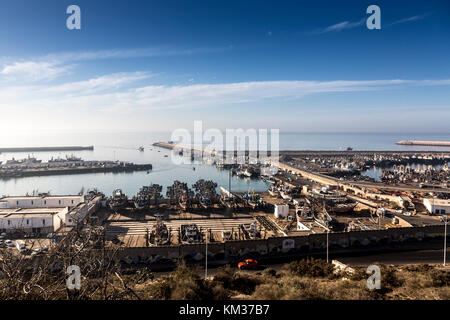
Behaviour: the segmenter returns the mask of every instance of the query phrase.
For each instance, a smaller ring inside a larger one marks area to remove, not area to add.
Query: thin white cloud
[[[389,26],[410,22],[412,22],[424,19],[425,18],[431,14],[429,13],[424,13],[426,14],[418,15],[417,15],[401,19],[393,22],[387,25]]]
[[[338,32],[343,30],[352,29],[363,25],[365,21],[365,18],[362,18],[361,20],[353,22],[347,21],[345,21],[331,25],[327,27],[318,29],[312,32],[314,34],[321,34],[331,32]]]
[[[5,65],[0,71],[0,75],[9,79],[22,80],[34,81],[41,80],[50,80],[54,79],[59,76],[68,72],[72,67],[70,66],[66,66],[55,63],[43,61],[44,62],[26,61],[21,62],[15,62],[11,64]]]
[[[116,73],[102,76],[83,81],[73,82],[48,87],[42,89],[45,93],[56,94],[93,94],[98,93],[104,90],[117,89],[129,84],[142,80],[147,79],[153,75],[146,72],[133,72],[131,73]]]
[[[246,82],[219,84],[194,84],[174,86],[150,85],[141,86],[129,85],[147,79],[151,75],[144,73],[122,73],[103,76],[84,81],[74,82],[53,86],[25,86],[4,88],[0,90],[0,110],[7,113],[16,110],[27,110],[31,113],[35,110],[62,110],[69,113],[74,110],[89,110],[93,112],[109,112],[131,114],[137,111],[164,109],[205,107],[218,107],[241,103],[254,103],[249,105],[274,99],[298,99],[307,95],[338,92],[348,92],[378,90],[401,86],[433,86],[450,85],[450,79],[436,80],[404,80],[400,79],[386,80],[356,81],[274,81]]]
[[[126,49],[114,49],[108,50],[86,51],[62,52],[48,55],[28,60],[19,60],[6,57],[0,57],[0,79],[25,81],[30,82],[45,80],[52,80],[66,74],[74,68],[73,64],[77,62],[93,61],[98,60],[113,59],[149,58],[163,56],[193,55],[220,52],[233,49],[232,45],[223,47],[182,48],[153,47],[155,48]]]

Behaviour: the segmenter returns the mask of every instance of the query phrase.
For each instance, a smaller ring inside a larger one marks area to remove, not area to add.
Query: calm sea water
[[[0,147],[41,146],[84,145],[94,145],[94,151],[58,152],[34,152],[29,154],[46,162],[52,157],[64,157],[72,154],[87,160],[118,160],[153,164],[153,170],[149,173],[145,172],[123,173],[105,173],[22,178],[6,180],[0,180],[0,195],[23,195],[27,193],[31,194],[35,190],[57,194],[72,194],[80,192],[83,187],[85,191],[91,188],[96,188],[108,195],[116,188],[120,188],[128,195],[135,195],[141,186],[156,183],[166,187],[172,184],[174,180],[184,181],[191,185],[201,178],[214,180],[221,186],[228,186],[228,171],[217,170],[214,166],[203,164],[196,164],[174,165],[171,159],[169,150],[151,147],[153,142],[170,140],[170,133],[125,133],[73,134],[48,133],[37,135],[18,134],[8,137],[3,137],[0,141]],[[446,150],[450,152],[450,148],[430,147],[417,146],[413,147],[395,145],[397,141],[406,139],[427,140],[441,140],[450,141],[450,134],[364,134],[338,133],[334,134],[326,133],[286,133],[280,132],[280,150],[343,150],[350,146],[355,150]],[[249,190],[264,191],[268,188],[265,182],[258,180],[245,180],[233,177],[231,185],[233,191],[245,191]],[[1,153],[0,161],[5,161],[14,157],[18,159],[27,157],[28,153]],[[140,146],[144,146],[145,152],[140,152],[136,149]]]

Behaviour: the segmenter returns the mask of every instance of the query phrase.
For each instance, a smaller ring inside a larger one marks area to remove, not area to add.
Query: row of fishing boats
[[[162,186],[156,184],[152,184],[148,186],[143,186],[133,198],[129,199],[121,189],[114,190],[112,195],[108,200],[108,204],[111,210],[116,212],[126,208],[133,208],[137,210],[147,209],[152,205],[158,205],[161,203],[167,203],[171,205],[177,205],[183,210],[187,210],[190,208],[196,208],[211,209],[217,205],[221,205],[226,208],[235,208],[243,205],[255,209],[264,205],[262,200],[259,195],[253,191],[249,191],[242,195],[237,195],[220,186],[220,193],[216,193],[217,185],[214,181],[201,179],[192,185],[192,189],[188,187],[187,183],[176,180],[171,186],[167,187],[166,197],[162,197]]]

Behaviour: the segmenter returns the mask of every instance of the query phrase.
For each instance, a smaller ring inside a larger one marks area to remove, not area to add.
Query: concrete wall
[[[277,237],[260,240],[243,241],[237,240],[229,241],[222,243],[208,243],[208,252],[211,257],[211,261],[214,261],[214,256],[219,254],[228,257],[239,257],[249,254],[261,256],[272,256],[282,255],[291,252],[312,252],[323,251],[326,247],[326,234],[310,234],[310,235],[291,237]],[[329,233],[329,243],[330,247],[335,248],[347,249],[350,251],[354,248],[368,247],[395,242],[403,242],[412,239],[420,241],[425,238],[442,237],[444,233],[444,225],[436,226],[399,228],[383,230],[361,231],[334,233]],[[205,250],[205,244],[193,244],[191,245],[172,246],[158,247],[124,248],[119,251],[119,258],[125,256],[138,257],[136,256],[147,257],[157,255],[168,258],[204,256]]]

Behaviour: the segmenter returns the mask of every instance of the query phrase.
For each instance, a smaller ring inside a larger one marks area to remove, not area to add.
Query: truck
[[[16,247],[19,252],[22,252],[26,250],[25,242],[22,240],[16,240]]]

